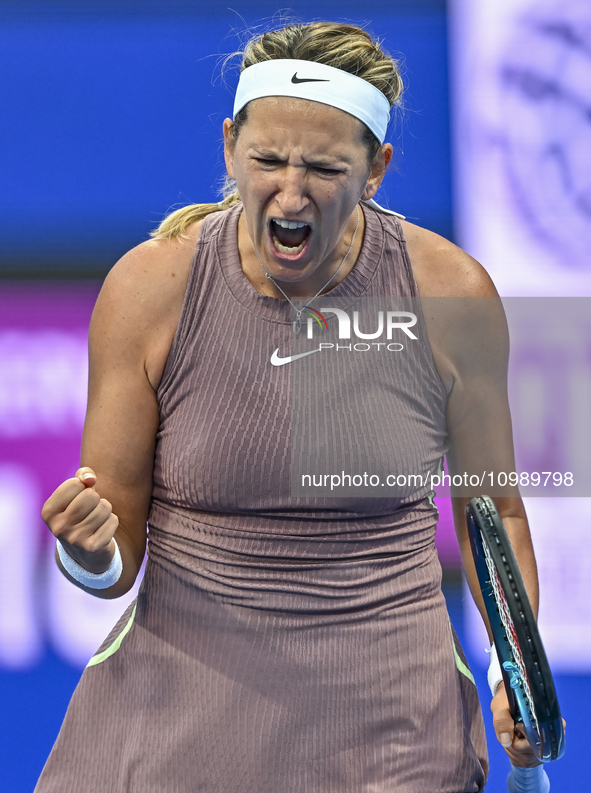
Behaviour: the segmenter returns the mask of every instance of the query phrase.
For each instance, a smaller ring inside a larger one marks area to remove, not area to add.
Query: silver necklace
[[[321,289],[300,309],[297,308],[284,291],[268,272],[265,267],[259,255],[253,241],[252,243],[255,254],[265,273],[266,278],[270,280],[288,301],[296,313],[296,319],[292,324],[293,333],[299,333],[301,329],[301,316],[303,312],[326,288],[338,273],[348,257],[352,249],[356,236],[360,221],[359,205],[357,204],[356,208],[357,212],[357,221],[350,245],[344,257],[336,271]]]

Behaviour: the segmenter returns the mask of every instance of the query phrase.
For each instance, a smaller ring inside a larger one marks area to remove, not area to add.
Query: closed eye
[[[313,166],[313,169],[323,174],[330,175],[337,175],[341,173],[342,173],[342,171],[335,169],[325,167],[321,166]]]
[[[282,164],[282,161],[278,160],[278,159],[266,158],[254,157],[253,159],[257,162],[258,162],[264,165],[278,165]]]
[[[309,164],[307,167],[316,172],[322,175],[329,176],[335,176],[344,172],[341,170],[319,165]],[[253,159],[264,167],[276,167],[285,165],[285,162],[281,160],[273,158],[253,157]]]

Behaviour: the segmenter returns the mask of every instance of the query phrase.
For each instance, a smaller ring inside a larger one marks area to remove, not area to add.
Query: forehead
[[[304,145],[317,151],[366,151],[362,139],[364,125],[357,118],[337,108],[317,102],[305,99],[286,97],[265,97],[251,101],[247,107],[247,121],[239,134],[247,145],[264,146],[297,146]]]

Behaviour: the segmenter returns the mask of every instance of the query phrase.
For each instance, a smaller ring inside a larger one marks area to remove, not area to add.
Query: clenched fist
[[[112,505],[98,494],[94,488],[96,476],[92,469],[84,467],[77,471],[75,477],[68,479],[59,486],[44,504],[41,514],[42,518],[56,538],[60,541],[68,555],[90,573],[99,574],[108,569],[115,552],[115,544],[112,540],[119,523],[118,517],[112,511]]]

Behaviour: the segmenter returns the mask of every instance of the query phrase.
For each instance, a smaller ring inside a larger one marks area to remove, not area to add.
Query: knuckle
[[[95,553],[100,547],[99,543],[95,535],[92,535],[86,539],[84,543],[84,549],[90,553]]]
[[[74,500],[73,505],[79,520],[86,518],[96,507],[100,502],[100,498],[96,492],[91,489],[86,489],[86,490],[78,494]]]
[[[80,480],[74,477],[64,481],[54,492],[50,498],[50,502],[56,494],[70,495],[70,502],[75,499],[78,494],[84,489],[84,486]]]
[[[96,510],[95,515],[96,518],[95,523],[97,527],[101,527],[108,524],[111,516],[112,512],[111,508],[106,506],[102,504],[99,504]]]
[[[86,488],[80,495],[86,502],[95,506],[100,503],[101,499],[98,493],[92,488]]]
[[[51,522],[51,525],[48,524],[51,531],[57,538],[61,538],[65,537],[68,533],[68,528],[67,521],[61,516],[54,516],[54,518]]]

